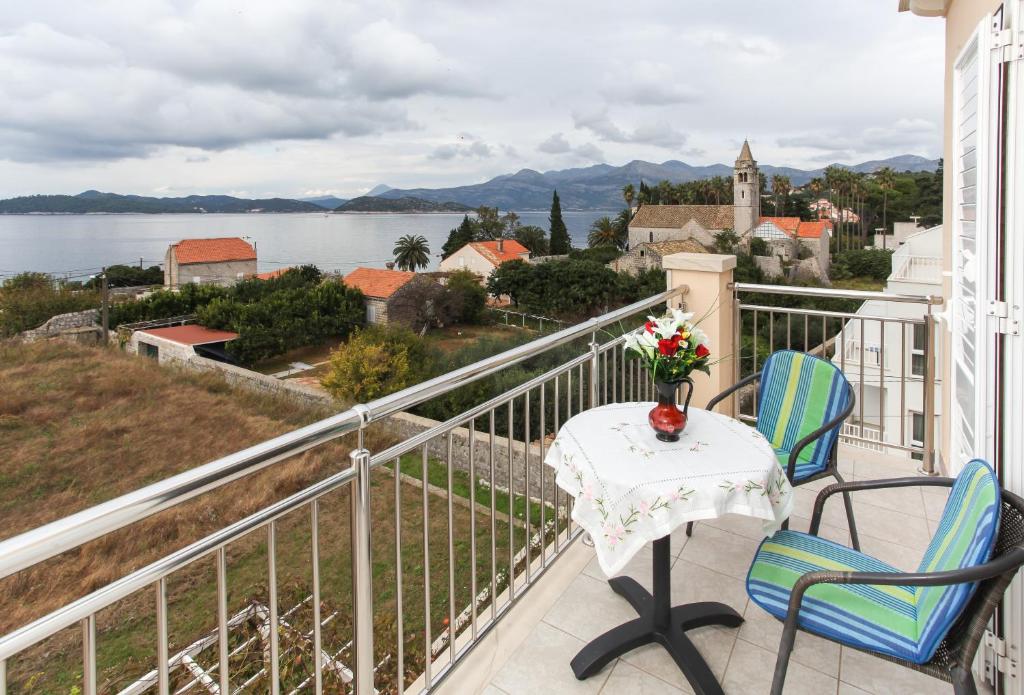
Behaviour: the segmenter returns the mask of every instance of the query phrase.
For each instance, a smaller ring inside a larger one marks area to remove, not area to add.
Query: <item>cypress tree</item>
[[[556,190],[553,194],[551,210],[549,219],[550,225],[550,238],[549,247],[551,255],[561,255],[568,254],[571,249],[571,242],[565,225],[562,216],[559,197]]]
[[[466,214],[463,221],[458,227],[451,230],[448,238],[442,249],[442,258],[446,258],[467,244],[475,240],[475,235],[476,227]]]

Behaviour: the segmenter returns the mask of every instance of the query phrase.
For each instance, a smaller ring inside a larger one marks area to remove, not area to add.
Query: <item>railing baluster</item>
[[[804,318],[804,352],[808,352],[809,344],[809,315],[805,313]]]
[[[858,396],[859,406],[859,419],[862,433],[863,435],[864,417],[864,404],[865,370],[864,359],[865,337],[865,324],[864,319],[859,319],[860,334],[859,349],[860,353],[859,366],[859,392]]]
[[[166,578],[162,578],[157,581],[156,586],[157,662],[158,692],[162,695],[169,695],[169,668],[168,663],[169,657],[168,636],[167,595]],[[95,642],[95,624],[94,619],[90,628],[92,632],[92,642]]]
[[[489,451],[488,455],[490,492],[490,530],[491,552],[490,590],[491,600],[491,617],[492,621],[496,620],[497,612],[496,575],[497,571],[496,550],[496,535],[497,531],[496,520],[496,501],[495,474],[495,412],[493,408],[489,412]]]
[[[6,660],[0,660],[0,695],[7,695],[6,672],[7,671],[6,664]]]
[[[553,479],[554,496],[553,494],[554,504],[553,520],[554,522],[554,551],[556,555],[560,551],[559,528],[559,488]],[[560,381],[557,374],[554,379],[553,429],[556,438],[560,428],[559,414],[560,410]]]
[[[507,442],[508,476],[508,505],[509,511],[508,576],[509,602],[513,601],[515,594],[514,580],[515,576],[514,558],[515,550],[515,542],[514,537],[515,521],[514,487],[513,466],[514,448],[512,444],[513,420],[514,403],[511,399],[508,404]]]
[[[454,665],[455,645],[455,623],[456,619],[455,606],[455,555],[454,532],[454,515],[453,466],[453,440],[452,433],[450,430],[447,434],[447,459],[446,463],[447,481],[448,550],[448,640],[450,663]]]
[[[787,349],[792,349],[791,334],[791,324],[792,314],[788,312],[786,313],[787,321]]]
[[[322,672],[323,668],[322,657],[321,595],[319,557],[319,500],[314,500],[310,505],[311,541],[312,597],[313,636],[314,658],[314,692],[319,695],[323,691]],[[222,688],[222,693],[231,692],[226,688]],[[401,639],[399,639],[399,648],[401,651]],[[396,472],[398,467],[396,460]],[[401,615],[398,622],[401,623]]]
[[[430,545],[429,534],[430,528],[429,515],[429,494],[428,446],[425,442],[422,447],[422,482],[423,534],[423,566],[424,582],[425,650],[425,661],[424,674],[425,686],[429,689],[432,684],[432,646],[430,572]]]
[[[884,446],[885,438],[885,426],[886,422],[885,407],[885,372],[886,368],[885,359],[885,344],[886,322],[880,321],[879,367],[879,419],[880,427],[879,438]],[[887,449],[882,450],[887,451]]]
[[[531,518],[530,469],[531,465],[530,454],[530,391],[524,394],[524,485],[525,490],[524,505],[524,519],[526,539],[525,544],[525,578],[526,584],[530,584],[531,574]]]
[[[96,624],[95,615],[93,614],[81,621],[83,637],[83,695],[97,695],[96,631]],[[0,678],[0,684],[5,684],[6,677]]]
[[[352,467],[357,473],[350,489],[351,498],[352,566],[354,621],[355,631],[353,641],[355,649],[355,695],[373,695],[375,691],[374,684],[374,652],[372,578],[372,570],[370,560],[371,525],[370,490],[370,452],[364,448],[364,429],[359,429],[358,448],[349,453]]]
[[[546,510],[547,502],[545,484],[545,440],[546,436],[545,419],[546,415],[545,384],[541,383],[539,389],[539,467],[540,504],[541,568],[546,565]]]
[[[277,534],[276,521],[268,523],[267,532],[268,577],[269,611],[270,668],[270,691],[273,695],[277,695],[280,690],[280,664],[278,604],[276,561],[276,540]]]
[[[401,506],[402,496],[400,459],[396,458],[393,463],[394,467],[395,560],[396,564],[396,623],[397,645],[396,670],[397,674],[397,686],[399,695],[403,695],[405,686],[404,651],[404,617],[402,551],[402,519]],[[427,481],[423,481],[425,486]]]
[[[771,354],[775,351],[774,340],[774,311],[769,311],[769,354]]]
[[[218,654],[219,688],[221,693],[230,693],[228,629],[227,574],[227,556],[226,547],[223,546],[217,550],[216,559],[217,599],[218,633]]]
[[[905,446],[909,444],[906,435],[906,368],[908,357],[906,348],[907,344],[907,334],[908,324],[901,322],[900,381],[900,443]],[[911,323],[910,330],[914,330]]]
[[[477,637],[477,558],[476,535],[476,520],[477,512],[476,505],[475,432],[475,419],[471,419],[469,423],[469,436],[468,440],[469,454],[470,500],[470,536],[471,606],[471,634],[474,641]]]

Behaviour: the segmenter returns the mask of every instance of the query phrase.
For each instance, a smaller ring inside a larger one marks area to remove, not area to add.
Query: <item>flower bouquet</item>
[[[625,345],[626,354],[639,360],[653,377],[659,396],[658,405],[649,413],[649,421],[659,440],[670,442],[678,441],[680,432],[685,428],[689,401],[692,396],[693,383],[689,376],[695,370],[710,374],[711,352],[707,344],[707,336],[693,321],[693,314],[674,309],[661,318],[650,317],[644,326],[627,335]],[[676,405],[676,395],[679,385],[684,383],[688,385],[683,411],[679,411]]]

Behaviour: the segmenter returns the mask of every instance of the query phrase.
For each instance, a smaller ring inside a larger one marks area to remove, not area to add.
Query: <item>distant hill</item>
[[[481,184],[439,189],[392,189],[380,194],[380,198],[401,198],[410,196],[430,201],[456,201],[475,208],[483,205],[494,206],[507,210],[546,210],[550,207],[552,190],[557,189],[564,209],[615,209],[623,206],[621,191],[626,183],[638,184],[642,180],[653,184],[665,179],[678,183],[719,176],[732,176],[732,166],[721,164],[694,166],[673,159],[659,164],[636,160],[622,166],[600,164],[587,167],[543,172],[525,168],[513,174],[501,175]],[[887,165],[898,171],[935,171],[939,161],[912,155],[904,155],[884,160],[871,161],[853,165],[835,164],[840,167],[867,174]],[[823,174],[825,168],[806,170],[761,164],[760,169],[769,179],[776,174],[789,176],[793,185],[800,186]]]
[[[453,202],[436,202],[408,196],[393,198],[385,198],[369,196],[362,196],[351,200],[336,208],[335,212],[362,212],[435,213],[467,212],[473,210],[469,206]]]
[[[347,202],[349,199],[344,199],[334,196],[322,196],[320,197],[305,198],[299,199],[303,202],[308,202],[325,209],[331,210]]]
[[[246,213],[253,212],[276,213],[309,212],[323,211],[322,207],[310,202],[279,198],[263,199],[246,199],[220,195],[201,196],[197,195],[174,198],[162,198],[99,192],[91,190],[75,195],[36,195],[0,200],[0,214],[22,214],[41,213],[64,214],[113,213],[148,213],[155,214],[178,213]]]
[[[389,191],[394,190],[393,188],[385,184],[379,184],[372,189],[365,195],[370,196],[378,196]]]

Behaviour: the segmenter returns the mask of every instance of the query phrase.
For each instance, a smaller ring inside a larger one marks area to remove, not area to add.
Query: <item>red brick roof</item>
[[[823,234],[825,230],[832,231],[833,226],[830,221],[824,220],[822,221],[801,221],[797,231],[797,236],[803,238],[820,238]]]
[[[801,221],[799,217],[774,217],[762,216],[759,221],[761,223],[770,222],[791,236],[796,234]]]
[[[522,259],[524,254],[528,256],[529,250],[517,241],[507,239],[502,241],[502,248],[499,252],[499,241],[489,241],[471,242],[470,245],[490,262],[496,266],[508,261]]]
[[[359,267],[343,279],[344,284],[350,287],[358,289],[368,297],[387,299],[416,276],[414,272]]]
[[[245,260],[256,260],[256,250],[243,239],[235,237],[228,238],[184,239],[173,246],[178,264],[211,263]]]
[[[142,330],[138,332],[186,345],[200,345],[228,341],[238,338],[239,334],[232,332],[213,329],[194,324]]]
[[[263,273],[260,273],[255,276],[258,279],[264,280],[268,280],[273,279],[279,277],[291,269],[290,267],[286,267]]]

